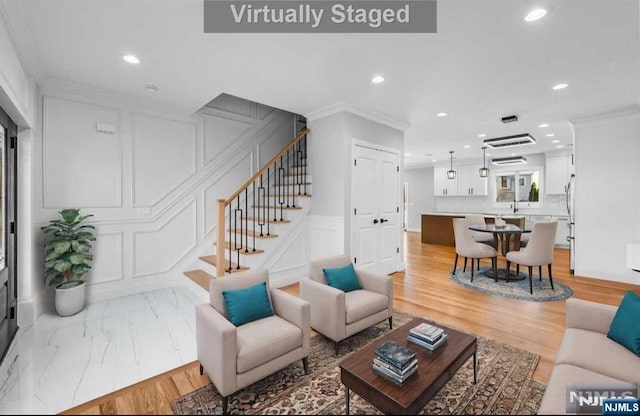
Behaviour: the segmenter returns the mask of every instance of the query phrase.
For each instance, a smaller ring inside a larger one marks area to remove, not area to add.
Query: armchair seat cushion
[[[346,324],[350,324],[389,308],[389,301],[387,296],[374,292],[366,290],[356,290],[345,293]]]
[[[244,373],[302,346],[303,340],[302,330],[296,326],[277,316],[269,317],[250,322],[237,328],[237,346],[238,350],[237,367],[237,373]]]

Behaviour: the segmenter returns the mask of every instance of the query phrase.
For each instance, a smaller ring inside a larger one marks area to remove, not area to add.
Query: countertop
[[[563,219],[568,217],[568,213],[561,213],[544,211],[528,212],[520,212],[515,213],[509,212],[495,212],[491,213],[487,212],[443,212],[432,211],[428,212],[422,212],[421,215],[453,216],[478,215],[483,215],[487,217],[495,217],[500,215],[504,218],[515,217],[545,217],[552,216]]]

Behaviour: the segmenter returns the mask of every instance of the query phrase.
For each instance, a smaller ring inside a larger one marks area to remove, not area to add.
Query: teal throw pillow
[[[351,263],[341,268],[323,269],[324,276],[329,286],[339,289],[345,292],[362,289],[355,271]]]
[[[267,292],[266,281],[243,289],[223,291],[222,293],[230,322],[237,327],[246,323],[274,315]]]
[[[622,345],[633,352],[640,357],[640,296],[628,291],[623,298],[614,317],[607,335],[609,338]]]

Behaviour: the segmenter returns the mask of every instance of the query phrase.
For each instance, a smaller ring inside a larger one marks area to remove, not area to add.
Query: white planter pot
[[[68,316],[76,314],[82,310],[85,302],[86,290],[86,285],[85,281],[81,280],[76,282],[64,283],[56,287],[55,306],[57,313],[61,316]]]

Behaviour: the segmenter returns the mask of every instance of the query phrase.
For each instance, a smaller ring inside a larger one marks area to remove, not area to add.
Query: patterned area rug
[[[348,355],[388,332],[389,328],[386,321],[342,341],[340,357],[335,357],[333,343],[320,335],[312,336],[309,363],[309,374],[305,376],[301,363],[296,363],[273,375],[244,389],[230,397],[228,411],[232,414],[325,414],[334,415],[345,414],[345,390],[340,381],[339,362]],[[535,414],[539,406],[545,386],[530,379],[538,362],[539,356],[493,340],[478,337],[478,384],[472,384],[473,376],[472,360],[468,361],[426,406],[421,414]],[[172,402],[174,414],[222,414],[221,398],[214,386],[210,384]],[[351,392],[350,414],[381,414],[378,410]],[[394,326],[400,326],[414,317],[405,313],[394,311]]]
[[[469,269],[463,273],[462,268],[458,268],[455,274],[450,273],[450,277],[454,282],[471,289],[487,294],[522,300],[526,300],[539,302],[550,301],[559,301],[564,300],[573,296],[573,290],[564,283],[554,280],[554,290],[552,290],[548,276],[543,274],[542,282],[538,279],[536,266],[533,276],[533,295],[530,294],[529,287],[528,274],[520,272],[520,276],[525,278],[521,280],[507,282],[499,279],[496,283],[494,278],[486,276],[486,271],[491,269],[488,267],[481,267],[479,271],[474,272],[474,281],[471,283],[471,273]]]

